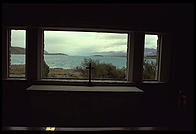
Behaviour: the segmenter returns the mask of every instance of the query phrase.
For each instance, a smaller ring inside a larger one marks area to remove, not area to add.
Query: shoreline
[[[49,68],[48,78],[82,78],[81,75],[82,74],[74,69],[72,69],[56,68]],[[13,64],[15,65],[11,65],[10,68],[10,75],[15,76],[23,76],[24,78],[25,70],[25,65],[23,64]]]
[[[60,78],[75,79],[88,79],[88,76],[84,76],[83,72],[81,72],[81,70],[74,69],[70,69],[56,68],[49,68],[49,72],[47,77],[41,77],[44,78],[56,78],[56,79]],[[25,67],[24,63],[23,65],[18,65],[14,64],[16,65],[11,65],[10,68],[11,69],[10,72],[9,77],[17,77],[24,78],[25,76]],[[104,79],[106,79],[107,80],[112,78],[102,78],[101,76],[102,81]],[[97,78],[98,80],[101,78]],[[87,69],[86,71],[88,71]]]

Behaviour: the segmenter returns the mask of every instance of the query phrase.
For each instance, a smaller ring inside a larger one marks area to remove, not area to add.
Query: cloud
[[[127,35],[123,35],[123,39],[122,36],[122,34],[106,33],[88,32],[82,32],[62,31],[45,31],[45,50],[47,50],[49,52],[61,52],[65,53],[69,55],[87,55],[91,53],[93,51],[103,51],[107,49],[107,50],[111,51],[114,49],[121,49],[125,47],[120,47],[124,44],[126,45]],[[116,38],[119,36],[121,36],[120,38]],[[113,39],[115,38],[119,39],[117,40]],[[110,41],[109,39],[110,37]]]
[[[99,51],[113,51],[111,50],[115,51],[113,50],[125,51],[123,52],[127,51],[127,41],[125,40],[121,41],[119,41],[111,42],[111,43],[104,46],[102,50]]]
[[[111,43],[111,46],[118,46],[127,45],[127,40],[121,40],[119,41],[118,41]]]
[[[127,50],[127,42],[128,34],[123,33],[111,33],[91,32],[84,32],[64,31],[44,31],[44,42],[45,46],[44,48],[46,51],[56,53],[56,52],[63,53],[70,55],[87,55],[93,52],[97,52],[116,51],[122,51],[126,52]],[[25,34],[25,30],[12,30],[11,42],[13,46],[25,47],[25,40],[26,35]],[[157,39],[158,39],[157,35],[145,35],[145,47],[148,48],[156,48],[157,46]]]
[[[122,40],[127,39],[128,35],[126,32],[126,34],[124,33],[108,33],[110,34],[107,33],[105,34],[104,34],[100,36],[98,36],[99,39],[110,40]]]
[[[45,50],[51,53],[64,53],[70,55],[87,55],[91,53],[91,52],[100,51],[114,51],[118,50],[122,51],[126,51],[127,43],[127,34],[111,33],[90,32],[85,32],[65,31],[44,31],[44,50]],[[12,30],[12,40],[11,38],[12,45],[18,46],[24,48],[25,41],[26,39],[25,30]]]
[[[157,42],[158,36],[156,35],[145,35],[145,47],[148,48],[157,48]]]
[[[45,38],[44,43],[47,44],[53,45],[58,44],[62,44],[63,42],[63,44],[67,42],[67,40],[63,39],[66,37],[62,37],[57,35],[47,35],[47,38]]]
[[[26,48],[26,30],[11,30],[11,46],[16,46],[24,48]]]

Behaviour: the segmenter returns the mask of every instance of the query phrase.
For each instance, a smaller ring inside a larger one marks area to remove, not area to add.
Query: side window
[[[10,33],[9,48],[9,59],[8,64],[9,62],[9,71],[8,69],[9,75],[7,75],[11,78],[25,78],[25,74],[26,70],[25,71],[26,59],[26,30],[17,30],[11,29]]]
[[[144,50],[144,54],[143,71],[143,80],[158,80],[159,62],[159,46],[158,37],[160,36],[153,34],[154,35],[150,34],[145,34],[145,39]]]

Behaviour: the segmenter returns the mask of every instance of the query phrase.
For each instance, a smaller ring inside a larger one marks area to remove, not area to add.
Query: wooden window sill
[[[132,87],[118,86],[94,86],[90,87],[86,86],[71,86],[49,85],[33,85],[29,87],[28,86],[27,91],[77,91],[94,92],[130,92],[139,93],[143,93],[143,90],[140,89],[136,87]]]

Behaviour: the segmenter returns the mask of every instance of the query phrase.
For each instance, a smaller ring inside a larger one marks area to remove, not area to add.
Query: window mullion
[[[144,49],[144,33],[142,32],[132,32],[129,38],[129,46],[128,50],[129,48],[128,54],[129,52],[128,57],[128,81],[133,82],[141,82],[142,80],[143,64],[143,59],[144,53],[143,55]]]
[[[26,67],[27,71],[27,79],[30,81],[35,81],[40,79],[41,75],[40,76],[41,72],[41,52],[40,54],[41,50],[40,48],[42,39],[41,33],[42,35],[42,30],[40,28],[34,27],[32,28],[28,28],[27,31],[27,69]]]
[[[9,61],[10,63],[9,58],[10,60],[9,56],[9,52],[10,38],[11,34],[10,36],[10,30],[7,28],[3,28],[2,31],[3,29],[2,40],[3,43],[2,48],[2,58],[3,56],[2,61],[2,79],[6,79],[8,78],[9,70]]]
[[[42,65],[43,61],[43,57],[44,45],[42,44],[44,44],[43,40],[44,38],[43,29],[42,28],[38,28],[37,31],[38,36],[37,34],[38,38],[37,39],[38,44],[37,42],[37,70],[38,68],[37,73],[37,80],[40,80],[42,76],[42,67],[43,69]]]
[[[128,82],[132,82],[132,77],[133,71],[132,73],[133,63],[133,44],[131,43],[132,33],[131,31],[128,35],[128,43],[127,48],[128,46],[127,51],[127,80]]]
[[[171,60],[171,45],[169,41],[170,39],[169,40],[170,36],[167,34],[163,34],[161,35],[160,50],[160,55],[159,70],[159,81],[162,82],[168,82],[169,80],[169,75]],[[165,64],[166,63],[168,64]]]

